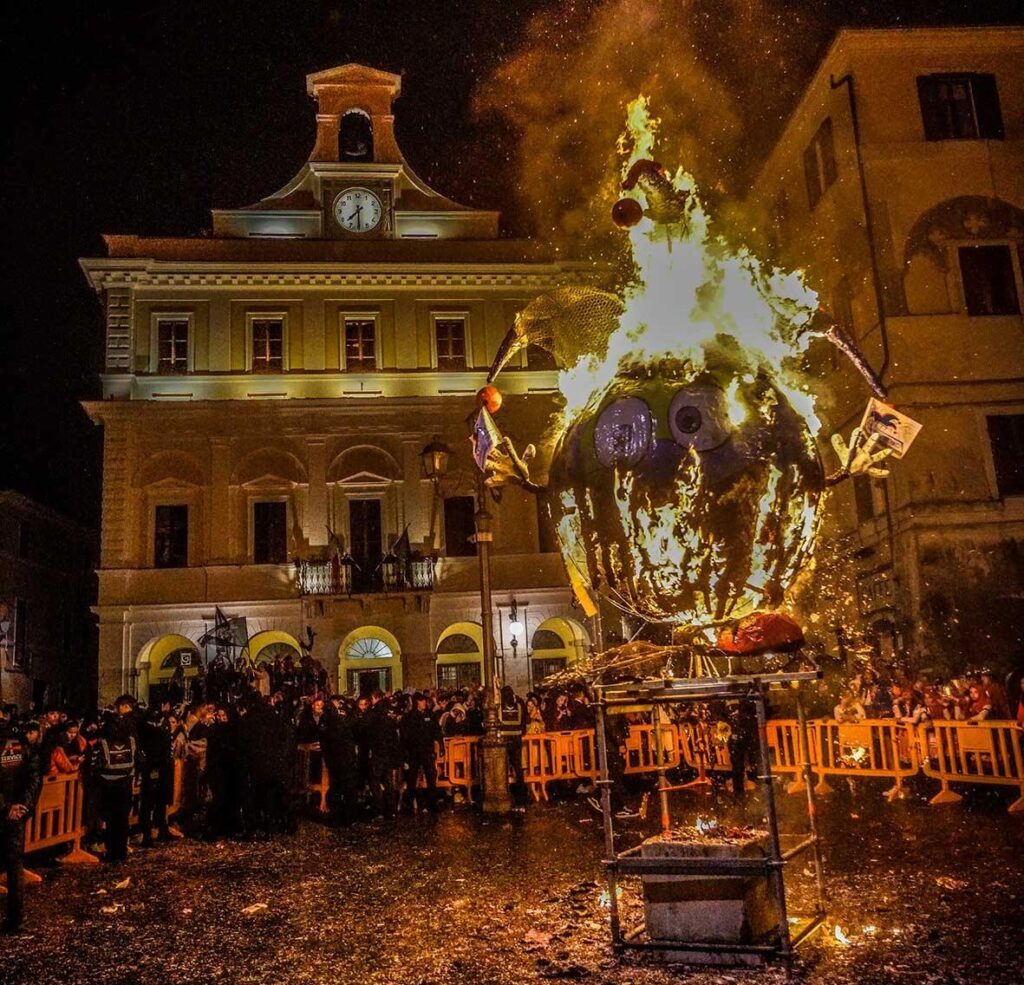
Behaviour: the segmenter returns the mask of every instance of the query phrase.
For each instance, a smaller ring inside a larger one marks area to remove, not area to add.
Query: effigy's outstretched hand
[[[880,464],[892,454],[892,449],[884,446],[879,449],[880,435],[873,433],[865,439],[860,427],[853,429],[848,445],[840,433],[832,435],[831,444],[839,460],[840,469],[826,478],[826,484],[832,485],[852,476],[863,475],[881,479],[889,475],[889,469]]]
[[[536,447],[532,444],[527,445],[521,456],[517,453],[511,440],[506,435],[488,452],[484,467],[484,483],[487,488],[496,489],[511,484],[519,485],[530,492],[539,492],[543,488],[530,480],[529,463],[536,455]]]

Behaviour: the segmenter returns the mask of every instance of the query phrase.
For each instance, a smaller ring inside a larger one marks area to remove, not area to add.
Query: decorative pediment
[[[334,481],[343,485],[358,485],[389,484],[394,481],[393,479],[373,472],[363,470],[350,475],[336,478]]]

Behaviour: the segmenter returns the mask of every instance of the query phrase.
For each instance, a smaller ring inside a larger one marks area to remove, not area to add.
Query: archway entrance
[[[294,661],[301,659],[301,648],[297,640],[289,633],[279,630],[267,630],[255,634],[248,640],[248,644],[242,651],[242,656],[255,664],[262,663],[272,663],[278,657],[292,656]]]
[[[439,689],[455,690],[479,685],[483,679],[482,627],[479,623],[461,622],[450,625],[440,635],[436,648],[436,680]]]
[[[167,634],[155,638],[146,643],[139,652],[137,698],[151,707],[156,707],[165,699],[179,701],[187,699],[191,686],[191,682],[198,672],[200,656],[197,644],[185,636],[178,634]]]
[[[534,632],[531,642],[531,681],[536,684],[552,674],[560,672],[572,667],[585,655],[589,642],[586,632],[580,624],[574,620],[562,617],[553,617],[541,623]]]
[[[402,670],[400,645],[392,633],[380,626],[365,626],[353,631],[346,636],[339,648],[339,670],[338,691],[356,694],[368,694],[376,690],[387,691],[402,688]]]

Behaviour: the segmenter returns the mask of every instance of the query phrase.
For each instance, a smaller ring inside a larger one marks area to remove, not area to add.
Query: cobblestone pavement
[[[600,983],[783,982],[783,970],[684,969],[654,966],[637,957],[612,958],[602,897],[599,820],[578,800],[536,805],[510,821],[488,821],[466,808],[391,822],[367,822],[341,832],[305,822],[297,835],[266,843],[186,841],[133,854],[125,866],[43,867],[44,885],[30,889],[27,935],[0,939],[0,980],[6,985],[150,985],[278,983],[490,985],[566,980]],[[1024,816],[1005,814],[1008,799],[1001,791],[976,793],[958,808],[928,808],[919,789],[910,800],[886,804],[877,783],[862,780],[855,792],[842,786],[822,807],[830,920],[827,930],[801,951],[793,980],[804,983],[1020,983],[1024,916]],[[745,816],[716,796],[680,794],[678,821],[690,824],[698,815],[758,821],[757,800],[749,801]],[[786,869],[792,912],[799,912],[810,898],[810,869],[802,859]],[[799,818],[800,798],[785,798],[784,821],[792,827]],[[839,944],[833,931],[837,923],[851,944]],[[643,825],[623,837],[639,840]]]

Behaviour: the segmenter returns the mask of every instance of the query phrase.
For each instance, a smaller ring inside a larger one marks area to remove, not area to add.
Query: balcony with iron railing
[[[300,559],[296,561],[298,587],[302,596],[345,596],[368,593],[394,593],[428,591],[434,589],[435,557],[404,559],[385,559],[374,571],[367,571],[343,560],[326,558]]]

